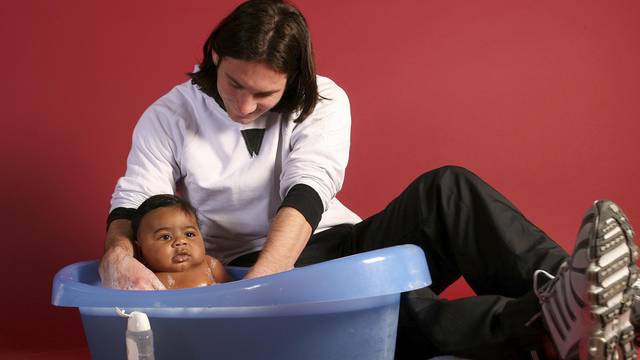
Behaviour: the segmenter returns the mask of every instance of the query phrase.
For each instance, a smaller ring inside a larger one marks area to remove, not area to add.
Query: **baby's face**
[[[184,211],[178,206],[156,208],[144,216],[139,226],[137,240],[146,264],[153,272],[182,272],[201,264],[205,259],[204,243],[196,219],[193,214]]]

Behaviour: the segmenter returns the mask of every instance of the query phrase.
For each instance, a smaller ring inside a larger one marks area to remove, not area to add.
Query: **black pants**
[[[432,286],[402,294],[396,352],[396,359],[424,359],[441,353],[473,358],[499,359],[516,358],[530,349],[539,347],[543,330],[539,322],[526,327],[525,323],[540,310],[532,290],[532,277],[535,270],[542,268],[554,274],[567,254],[543,232],[527,220],[509,201],[474,174],[460,167],[444,167],[421,175],[381,212],[355,225],[342,225],[313,235],[295,266],[302,266],[375,249],[403,244],[416,244],[425,251],[432,280]],[[462,275],[478,296],[450,301],[438,298],[438,294],[457,280]],[[235,260],[233,265],[246,265],[253,255]]]

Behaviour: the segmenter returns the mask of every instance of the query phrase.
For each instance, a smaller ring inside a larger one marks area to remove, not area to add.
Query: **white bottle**
[[[143,312],[133,311],[129,316],[126,334],[126,338],[127,360],[154,360],[153,335],[147,315]]]

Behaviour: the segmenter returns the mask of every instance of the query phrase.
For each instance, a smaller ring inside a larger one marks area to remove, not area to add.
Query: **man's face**
[[[260,116],[278,104],[283,95],[286,86],[287,78],[286,74],[279,72],[269,65],[264,63],[244,61],[228,57],[220,58],[214,55],[214,60],[218,64],[217,83],[218,92],[223,101],[230,118],[237,123],[248,124],[254,121]]]
[[[137,239],[146,265],[154,272],[181,272],[201,264],[205,259],[204,243],[194,215],[177,206],[169,206],[155,209],[146,214],[141,221]]]

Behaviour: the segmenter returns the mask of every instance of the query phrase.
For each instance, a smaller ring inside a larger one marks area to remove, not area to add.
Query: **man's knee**
[[[471,171],[463,167],[454,165],[447,165],[424,173],[417,179],[422,182],[429,182],[444,183],[449,182],[453,180],[460,179],[477,178],[477,176]]]

